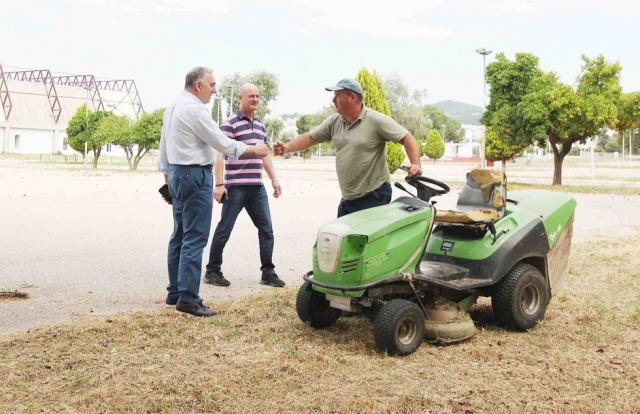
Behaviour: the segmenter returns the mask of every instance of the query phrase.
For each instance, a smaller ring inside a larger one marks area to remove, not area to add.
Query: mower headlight
[[[323,227],[319,233],[316,244],[317,257],[320,270],[325,273],[335,273],[340,256],[340,252],[343,238],[350,232],[350,226],[339,223],[333,223]]]

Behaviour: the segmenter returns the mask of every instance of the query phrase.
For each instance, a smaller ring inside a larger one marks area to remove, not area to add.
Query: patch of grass
[[[551,301],[544,321],[526,334],[507,331],[495,325],[489,301],[483,298],[472,313],[478,329],[475,338],[457,345],[440,347],[425,343],[413,354],[404,358],[387,356],[375,350],[371,323],[364,317],[341,318],[334,326],[318,331],[297,320],[294,287],[267,294],[215,303],[220,316],[204,319],[186,318],[168,309],[145,313],[122,314],[102,319],[82,319],[73,324],[46,327],[0,339],[0,412],[220,412],[336,413],[349,412],[383,413],[446,412],[635,412],[640,405],[637,389],[640,372],[640,309],[638,293],[640,260],[635,250],[640,238],[575,244],[570,260],[570,274],[564,288]]]
[[[508,191],[537,189],[540,190],[555,191],[568,193],[591,194],[611,194],[632,196],[633,195],[640,195],[640,187],[627,187],[595,186],[564,185],[560,186],[554,185],[530,184],[515,182],[508,182]]]

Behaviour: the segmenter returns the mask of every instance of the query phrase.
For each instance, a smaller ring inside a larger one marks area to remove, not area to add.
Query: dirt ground
[[[166,248],[172,225],[171,208],[162,202],[157,191],[162,182],[161,176],[155,171],[132,173],[116,170],[96,170],[56,166],[5,159],[0,159],[0,277],[0,289],[17,289],[30,295],[27,300],[0,300],[0,334],[24,330],[50,323],[67,322],[79,315],[101,315],[130,310],[160,308],[164,302],[166,281]],[[339,192],[332,161],[312,161],[276,160],[275,166],[284,189],[282,198],[270,200],[276,240],[274,259],[279,275],[290,285],[298,284],[303,274],[310,269],[311,250],[318,228],[335,217]],[[614,238],[634,236],[640,233],[640,197],[596,194],[575,194],[578,205],[574,227],[574,243],[602,237]],[[228,289],[201,284],[201,294],[205,301],[214,303],[227,298],[270,291],[258,283],[260,278],[257,233],[246,214],[241,214],[225,251],[223,270],[232,284]],[[424,164],[424,174],[447,181],[455,176],[461,181],[469,165]],[[457,192],[453,191],[439,202],[440,207],[453,207]],[[539,169],[531,168],[531,176],[549,181]],[[213,229],[219,218],[220,207],[214,207]],[[513,174],[526,178],[526,168],[517,168]],[[394,189],[394,197],[402,194]]]

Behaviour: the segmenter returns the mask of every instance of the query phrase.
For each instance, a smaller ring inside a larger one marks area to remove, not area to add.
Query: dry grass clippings
[[[493,323],[489,300],[480,302],[473,314],[479,330],[473,340],[457,345],[440,347],[423,344],[416,353],[406,357],[388,357],[375,351],[371,323],[363,317],[341,318],[335,326],[317,331],[298,321],[295,310],[295,288],[215,304],[221,315],[205,319],[185,318],[170,310],[119,315],[100,320],[83,320],[73,324],[47,327],[0,339],[0,412],[124,412],[317,413],[546,412],[638,412],[640,405],[640,259],[635,250],[640,238],[575,244],[570,263],[570,273],[563,291],[551,301],[545,321],[527,334],[504,331]]]

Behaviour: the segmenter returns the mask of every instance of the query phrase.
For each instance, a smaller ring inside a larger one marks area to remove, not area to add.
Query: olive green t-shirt
[[[379,187],[385,182],[390,180],[386,159],[386,141],[398,142],[407,135],[408,131],[394,120],[388,116],[363,106],[362,114],[350,125],[340,114],[334,114],[309,132],[311,136],[316,142],[332,141],[336,148],[336,170],[343,199],[352,200],[363,196]]]

